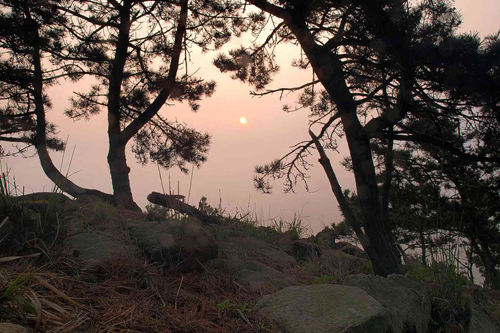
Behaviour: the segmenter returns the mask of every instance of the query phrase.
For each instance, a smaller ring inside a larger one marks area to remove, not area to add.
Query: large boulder
[[[298,281],[292,276],[283,273],[277,270],[255,261],[245,261],[237,259],[216,259],[208,263],[209,267],[216,270],[221,271],[225,274],[232,275],[237,282],[249,285],[255,288],[260,288],[281,289],[288,286],[297,285]]]
[[[362,259],[362,262],[366,262],[368,258],[364,251],[348,243],[341,242],[336,244],[340,246],[327,247],[301,239],[293,242],[292,252],[297,261],[328,261],[332,259],[336,260],[340,257],[345,258],[349,258],[355,261],[360,261],[357,259]]]
[[[232,237],[228,240],[219,242],[221,249],[222,255],[229,259],[234,259],[255,261],[280,271],[281,272],[287,272],[295,270],[297,266],[297,263],[293,256],[292,256],[280,248],[268,244],[263,241],[249,237]]]
[[[275,321],[287,332],[294,333],[312,332],[317,333],[339,333],[344,332],[363,333],[367,332],[374,333],[388,333],[389,325],[387,311],[382,305],[360,288],[340,285],[323,284],[321,285],[295,286],[286,288],[275,293],[261,298],[256,305],[256,309],[260,315]]]
[[[387,278],[371,275],[360,274],[349,277],[346,282],[347,285],[358,287],[362,289],[379,302],[388,312],[388,319],[392,333],[426,333],[431,316],[431,302],[425,285],[418,280],[400,275],[391,275]]]
[[[499,318],[500,310],[500,292],[492,290],[487,291],[479,286],[466,286],[463,290],[463,295],[467,302],[468,310],[469,314],[468,333],[495,333],[500,332],[500,322]]]
[[[468,304],[470,316],[468,328],[467,333],[496,333],[500,332],[500,323],[496,320],[494,320],[486,308],[473,301]]]
[[[211,233],[199,222],[162,221],[160,222],[145,222],[139,225],[130,227],[130,236],[134,239],[136,243],[149,259],[167,268],[171,268],[176,267],[184,271],[201,270],[203,263],[218,257],[218,247]]]
[[[286,288],[276,293],[263,297],[256,305],[258,312],[262,315],[276,321],[287,331],[292,333],[307,332],[331,332],[410,333],[426,333],[430,318],[431,304],[425,285],[414,279],[399,275],[392,275],[388,278],[369,275],[356,275],[347,280],[347,285],[340,285],[324,284]]]
[[[123,257],[134,256],[138,254],[136,246],[122,239],[117,235],[109,231],[101,231],[98,230],[94,231],[84,232],[75,234],[65,239],[63,243],[71,249],[74,256],[79,258],[84,261],[84,266],[88,267],[96,265],[105,260],[115,257]]]

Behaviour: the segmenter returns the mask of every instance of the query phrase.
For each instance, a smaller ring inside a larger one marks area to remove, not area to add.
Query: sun
[[[247,123],[247,119],[245,117],[241,117],[240,119],[240,123],[242,124],[246,124]]]

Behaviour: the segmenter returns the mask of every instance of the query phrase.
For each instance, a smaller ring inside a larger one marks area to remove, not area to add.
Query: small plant
[[[250,311],[250,309],[246,303],[240,304],[239,306],[236,304],[227,299],[217,304],[217,311],[220,317],[221,316],[226,315],[230,313],[235,311],[238,312],[238,311],[242,313],[243,314],[246,312]]]
[[[1,245],[3,249],[7,246],[13,249],[28,245],[32,247],[38,247],[45,244],[53,244],[57,239],[61,227],[59,217],[62,213],[63,207],[61,201],[63,197],[60,191],[54,186],[49,196],[41,199],[35,195],[24,195],[23,191],[19,190],[16,184],[15,177],[11,177],[9,168],[5,171],[0,166],[0,220],[4,222],[7,217],[9,222],[1,228],[0,233]]]
[[[217,311],[219,315],[219,316],[224,315],[225,315],[231,311],[237,306],[229,300],[225,300],[217,304]]]
[[[330,276],[326,275],[324,276],[316,277],[312,282],[312,284],[324,284],[333,283],[335,282],[335,278],[334,276]]]
[[[462,291],[463,287],[468,283],[467,277],[462,273],[457,271],[455,264],[443,262],[435,262],[430,266],[424,266],[421,264],[414,263],[406,275],[414,277],[418,279],[426,284],[431,298],[432,310],[432,317],[429,332],[440,332],[448,327],[465,327],[467,315],[466,300],[463,296]]]
[[[221,217],[223,216],[225,212],[222,208],[220,202],[219,207],[215,208],[208,203],[206,197],[202,197],[199,202],[198,207],[199,210],[210,216],[217,216]]]
[[[308,234],[308,228],[304,225],[302,221],[301,214],[294,213],[293,219],[291,221],[287,221],[282,218],[272,220],[271,228],[275,230],[279,233],[290,233],[292,240],[296,240],[302,238]]]
[[[149,204],[145,206],[146,210],[146,214],[145,219],[148,221],[163,221],[168,219],[169,213],[169,209],[160,205],[153,204]]]
[[[239,310],[243,313],[247,312],[245,311],[250,311],[250,309],[246,303],[244,303],[240,305]]]
[[[113,217],[116,213],[116,208],[109,204],[101,200],[98,200],[93,208],[94,212],[93,222],[88,224],[95,225],[104,225],[106,221],[113,218]]]
[[[5,319],[9,318],[16,313],[16,308],[12,306],[17,304],[17,308],[24,312],[35,312],[33,305],[23,297],[19,296],[19,290],[27,283],[28,283],[31,277],[31,274],[23,274],[18,275],[14,281],[8,281],[4,277],[4,275],[0,274],[0,318]]]

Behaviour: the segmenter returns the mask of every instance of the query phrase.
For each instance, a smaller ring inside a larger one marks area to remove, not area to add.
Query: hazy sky
[[[301,214],[303,222],[315,233],[333,222],[339,222],[341,217],[326,177],[315,156],[309,160],[315,164],[310,171],[309,188],[312,193],[307,193],[300,184],[296,194],[282,194],[282,182],[274,182],[274,193],[268,196],[254,191],[252,180],[254,165],[263,164],[288,152],[291,145],[307,138],[308,125],[307,110],[289,114],[282,112],[282,104],[293,104],[297,97],[293,96],[280,100],[278,95],[271,95],[260,98],[249,97],[249,86],[238,81],[231,80],[229,75],[219,73],[211,64],[214,54],[209,53],[198,58],[190,66],[190,71],[200,68],[197,74],[205,79],[217,81],[217,90],[213,97],[202,101],[198,113],[191,112],[187,105],[179,103],[162,109],[162,115],[186,123],[190,127],[212,134],[212,143],[207,162],[199,169],[194,170],[190,199],[191,204],[197,205],[202,196],[207,197],[209,203],[215,206],[222,200],[222,205],[228,213],[245,212],[249,210],[267,223],[273,218],[291,220],[295,214]],[[84,82],[74,86],[63,83],[48,90],[54,106],[48,115],[49,120],[58,124],[61,138],[69,137],[63,172],[67,171],[71,152],[75,151],[70,171],[72,181],[83,187],[93,188],[112,193],[110,176],[106,159],[108,145],[106,112],[88,121],[74,122],[61,114],[68,105],[67,96],[73,91],[84,90]],[[462,32],[478,31],[481,36],[496,33],[500,28],[500,0],[458,0],[454,2],[463,16]],[[1,161],[3,168],[7,165],[15,177],[18,186],[28,193],[51,189],[52,184],[43,172],[37,158],[28,159],[18,158],[6,158]],[[131,169],[130,178],[135,201],[143,208],[147,203],[146,196],[153,191],[162,192],[157,166],[152,164],[143,167],[136,163],[129,144],[128,162]],[[300,50],[293,48],[281,49],[280,60],[283,69],[269,88],[275,88],[303,83],[311,74],[294,70],[287,66],[291,59],[300,57]],[[167,192],[169,175],[172,190],[177,193],[178,182],[181,194],[188,196],[191,175],[183,175],[177,169],[161,170],[164,184]],[[343,187],[354,189],[354,177],[338,164],[347,152],[344,147],[340,154],[330,153],[329,157]],[[62,153],[51,153],[56,166],[61,163]],[[239,123],[242,116],[248,120],[246,124]]]

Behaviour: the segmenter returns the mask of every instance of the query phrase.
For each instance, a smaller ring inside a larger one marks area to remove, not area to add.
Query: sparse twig
[[[181,278],[181,281],[178,288],[175,298],[174,307],[176,311],[177,309],[177,299],[181,288],[183,283],[183,275]]]

